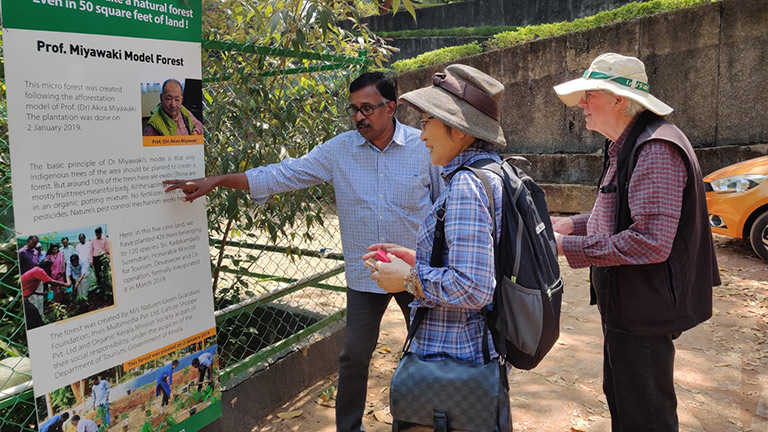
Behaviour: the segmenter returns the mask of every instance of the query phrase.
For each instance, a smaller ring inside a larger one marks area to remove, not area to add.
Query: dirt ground
[[[676,386],[681,431],[768,431],[768,265],[757,258],[746,243],[717,235],[715,241],[723,285],[715,288],[714,315],[710,320],[681,336],[676,343]],[[514,431],[553,431],[594,432],[610,431],[609,413],[601,388],[602,340],[597,309],[588,305],[588,271],[570,269],[565,262],[560,261],[565,283],[560,339],[546,359],[533,371],[513,371],[509,374]],[[369,432],[391,431],[388,403],[388,387],[404,337],[405,324],[393,301],[383,321],[380,340],[371,365],[366,414],[363,422]],[[334,388],[336,376],[332,376],[320,382],[274,412],[251,430],[263,432],[335,432],[333,400],[324,401]],[[228,403],[225,393],[221,402]]]

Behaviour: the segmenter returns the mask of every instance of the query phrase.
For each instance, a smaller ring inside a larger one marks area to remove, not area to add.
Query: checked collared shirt
[[[416,236],[424,217],[443,188],[440,168],[432,165],[428,150],[420,140],[420,130],[395,122],[395,132],[392,141],[384,150],[380,150],[368,141],[356,130],[345,132],[316,147],[302,157],[286,159],[276,164],[251,169],[246,172],[251,196],[260,206],[273,194],[300,189],[327,182],[334,187],[345,265],[346,282],[349,288],[360,292],[387,293],[370,278],[370,271],[364,268],[362,257],[370,244],[388,242],[414,249]]]
[[[591,212],[571,217],[574,223],[574,234],[562,237],[563,251],[571,267],[637,265],[662,262],[668,258],[676,234],[682,206],[683,193],[687,180],[687,172],[685,164],[675,145],[663,140],[651,140],[645,144],[638,154],[636,166],[630,179],[628,197],[633,223],[628,229],[614,235],[616,196],[615,192],[599,192]],[[634,120],[627,127],[617,141],[608,146],[609,166],[601,186],[615,185],[617,174],[616,162],[618,153],[634,123]]]
[[[461,165],[468,165],[477,160],[490,158],[500,162],[500,157],[495,153],[475,147],[470,147],[457,156],[444,168],[448,185],[428,214],[419,233],[416,254],[416,268],[421,286],[426,298],[411,304],[411,321],[418,306],[430,308],[415,336],[410,349],[428,360],[451,358],[483,363],[482,344],[484,325],[481,309],[492,303],[495,286],[494,237],[488,200],[482,182],[470,171],[455,172]],[[434,235],[437,209],[445,207],[445,247],[443,255],[443,267],[429,267]],[[493,187],[497,224],[497,239],[501,229],[502,180],[495,174],[488,172],[487,176]],[[497,357],[489,332],[488,336],[491,358]]]

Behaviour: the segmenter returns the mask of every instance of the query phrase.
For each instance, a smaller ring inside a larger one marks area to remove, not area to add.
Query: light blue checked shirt
[[[252,198],[261,206],[272,194],[304,188],[326,182],[334,186],[344,256],[347,285],[350,289],[364,292],[385,293],[370,277],[370,271],[364,268],[362,258],[370,244],[382,242],[396,243],[414,249],[418,231],[427,212],[444,187],[440,168],[432,165],[428,150],[420,140],[420,131],[395,121],[395,132],[391,143],[382,151],[363,138],[357,130],[345,132],[318,146],[302,157],[285,159],[279,163],[246,171]]]
[[[416,267],[421,285],[426,298],[411,305],[411,320],[415,314],[415,306],[431,308],[417,331],[410,349],[428,360],[451,358],[483,363],[482,340],[484,325],[481,309],[492,303],[495,286],[495,272],[491,215],[487,196],[479,178],[469,171],[454,172],[463,165],[468,165],[479,159],[501,160],[497,153],[471,146],[454,158],[444,169],[448,185],[428,214],[419,232],[416,254]],[[440,207],[445,207],[445,247],[443,255],[444,267],[434,268],[429,265],[434,237],[436,214]],[[498,238],[501,228],[502,180],[496,175],[488,171],[487,176],[493,188]],[[491,358],[497,357],[489,332],[488,338]]]

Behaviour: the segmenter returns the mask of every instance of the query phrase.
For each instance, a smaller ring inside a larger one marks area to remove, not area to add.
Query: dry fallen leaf
[[[379,352],[386,353],[390,353],[391,351],[391,349],[390,348],[386,346],[382,346],[379,350]]]
[[[581,419],[574,419],[572,423],[572,425],[570,429],[571,432],[587,432],[589,428],[589,423]]]
[[[336,400],[335,399],[325,400],[321,397],[320,397],[315,400],[316,404],[323,406],[331,408],[335,408],[336,404]]]
[[[282,419],[289,419],[297,417],[302,415],[303,414],[303,410],[293,410],[295,411],[291,411],[279,413],[278,412],[277,416]]]
[[[376,420],[382,423],[388,424],[392,425],[393,419],[390,413],[389,413],[384,410],[376,410],[378,411],[374,411],[374,416]]]
[[[232,408],[234,408],[236,403],[237,403],[238,400],[237,397],[235,397],[231,400],[230,404],[231,403]]]
[[[717,367],[726,367],[731,366],[731,364],[726,362],[722,362],[724,363],[718,363],[714,366]]]

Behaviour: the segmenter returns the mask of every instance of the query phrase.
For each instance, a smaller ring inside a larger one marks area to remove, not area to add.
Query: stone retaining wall
[[[394,38],[390,45],[397,47],[400,51],[394,53],[389,59],[389,63],[404,59],[414,58],[420,54],[442,48],[463,45],[476,41],[481,43],[490,38],[486,37],[414,37],[412,38]]]
[[[554,85],[578,77],[598,54],[612,51],[641,58],[646,64],[651,93],[676,109],[669,118],[685,132],[695,148],[712,150],[699,153],[702,170],[706,174],[729,164],[765,153],[765,147],[753,145],[768,143],[768,50],[768,0],[726,0],[721,2],[673,11],[566,35],[539,40],[466,58],[459,61],[485,71],[501,80],[506,88],[502,103],[502,125],[508,145],[502,153],[523,154],[537,160],[532,175],[537,181],[556,184],[593,184],[599,175],[604,137],[586,129],[581,109],[564,107],[552,89]],[[442,70],[444,65],[407,72],[397,76],[400,94],[427,85],[433,73]],[[400,109],[398,117],[407,124],[417,125],[417,114],[412,109]],[[753,146],[737,152],[731,146]]]
[[[670,117],[688,136],[695,148],[768,143],[768,98],[765,88],[768,76],[768,0],[727,0],[722,2],[675,11],[483,53],[460,60],[500,79],[506,87],[502,105],[502,124],[508,144],[505,153],[597,153],[602,147],[603,137],[585,129],[583,116],[578,108],[566,108],[551,89],[554,85],[580,76],[598,54],[610,51],[641,58],[646,64],[652,94],[674,107],[675,111]],[[396,77],[400,93],[424,86],[434,72],[444,69],[443,65],[407,72]],[[412,110],[402,110],[400,114],[405,121],[414,124],[415,116]]]

